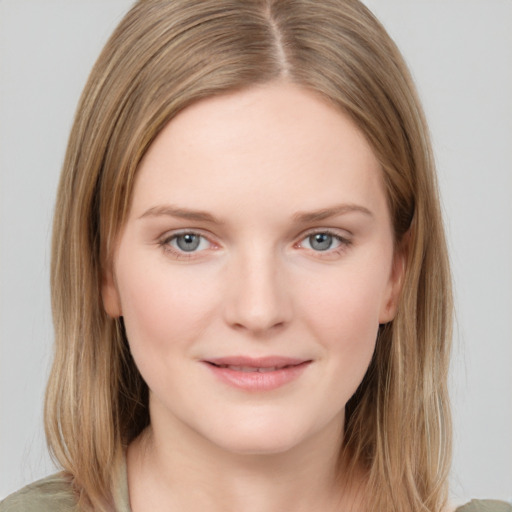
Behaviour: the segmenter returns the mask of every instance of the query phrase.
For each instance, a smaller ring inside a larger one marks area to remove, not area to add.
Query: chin
[[[207,434],[211,441],[225,451],[240,455],[273,455],[282,454],[294,449],[306,442],[311,436],[308,426],[299,424],[290,417],[287,422],[285,418],[259,418],[254,418],[231,422],[231,428]]]
[[[272,435],[268,435],[261,433],[257,436],[251,436],[243,435],[234,437],[219,447],[229,452],[239,455],[247,455],[266,456],[283,454],[292,450],[300,444],[300,440],[288,436],[284,437]]]

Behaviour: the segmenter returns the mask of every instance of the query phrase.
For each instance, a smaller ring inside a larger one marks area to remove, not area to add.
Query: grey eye
[[[333,244],[333,236],[327,233],[316,233],[309,236],[308,239],[310,247],[314,250],[319,251],[325,251],[331,248]]]
[[[176,236],[174,240],[176,246],[182,251],[187,252],[191,252],[196,250],[200,246],[202,236],[191,233],[186,233],[188,234],[184,234]]]

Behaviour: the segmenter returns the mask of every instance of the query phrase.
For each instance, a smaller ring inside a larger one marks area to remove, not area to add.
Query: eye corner
[[[293,244],[293,248],[304,250],[311,256],[317,258],[331,258],[341,256],[353,243],[351,234],[343,235],[340,231],[327,228],[318,228],[309,230],[299,236],[301,237]],[[312,238],[316,236],[321,236],[324,238],[315,242]],[[320,245],[316,247],[313,245],[318,242]]]
[[[191,229],[181,229],[179,230],[167,232],[157,240],[157,244],[162,251],[167,255],[177,260],[189,260],[204,257],[204,253],[212,251],[216,251],[220,249],[220,245],[210,236],[199,230]]]

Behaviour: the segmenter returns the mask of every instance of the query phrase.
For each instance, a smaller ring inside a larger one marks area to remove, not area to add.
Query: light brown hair
[[[52,454],[71,477],[83,503],[104,511],[113,498],[115,477],[125,448],[149,423],[148,390],[132,360],[121,321],[107,317],[101,299],[102,276],[109,263],[114,242],[126,218],[138,165],[157,134],[177,113],[199,99],[277,80],[286,80],[316,91],[351,118],[368,140],[381,163],[395,234],[396,250],[407,250],[407,266],[397,315],[393,321],[380,327],[375,354],[362,384],[347,405],[344,445],[340,451],[367,474],[367,511],[440,511],[445,504],[451,435],[447,380],[451,327],[451,294],[449,268],[428,131],[410,74],[396,46],[373,15],[358,0],[141,0],[133,6],[111,37],[95,65],[82,95],[71,134],[59,187],[53,232],[52,299],[56,340],[55,357],[46,396],[46,433]]]

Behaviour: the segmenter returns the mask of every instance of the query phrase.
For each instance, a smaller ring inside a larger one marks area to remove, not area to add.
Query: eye
[[[194,233],[185,233],[182,235],[177,235],[170,240],[170,244],[174,247],[181,250],[181,251],[190,252],[194,251],[200,247],[201,245],[205,245],[206,239],[201,236]],[[204,249],[204,247],[201,248]]]
[[[173,249],[173,251],[186,253],[198,252],[210,248],[211,244],[205,237],[199,234],[191,232],[179,233],[167,238],[163,243]]]
[[[310,248],[316,251],[325,251],[331,249],[332,247],[337,241],[331,234],[327,233],[316,233],[307,237],[307,242]]]
[[[329,251],[336,252],[350,245],[350,241],[337,234],[332,233],[328,231],[320,231],[309,234],[299,243],[299,247],[317,252],[327,252]]]

